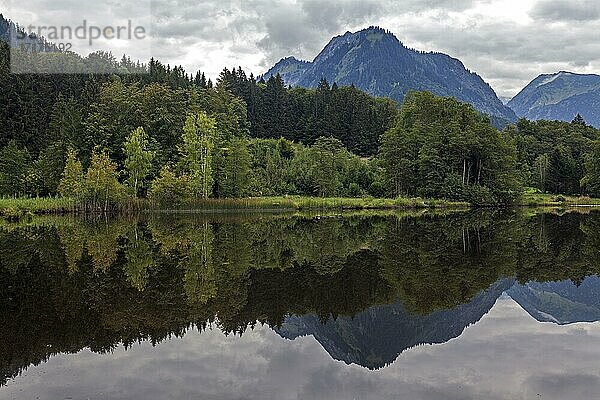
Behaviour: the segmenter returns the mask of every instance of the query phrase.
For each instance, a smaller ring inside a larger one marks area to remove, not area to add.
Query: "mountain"
[[[9,41],[9,32],[11,28],[11,24],[0,12],[0,40],[7,42]]]
[[[540,75],[529,84],[507,104],[519,117],[535,120],[543,119],[552,120],[558,120],[570,122],[579,113],[588,124],[600,128],[600,75],[586,74],[578,74],[562,71],[557,73]]]
[[[563,325],[578,322],[589,322],[600,321],[600,277],[592,276],[584,279],[578,286],[571,281],[551,282],[540,283],[536,282],[531,282],[524,285],[516,284],[506,292],[512,298],[535,319],[542,322],[552,322]]]
[[[344,35],[333,38],[312,62],[303,61],[290,57],[281,60],[264,75],[265,79],[279,74],[288,85],[315,88],[324,77],[328,82],[346,86],[354,85],[372,95],[386,97],[402,102],[406,94],[411,90],[430,91],[437,95],[455,97],[459,100],[470,103],[478,110],[498,119],[516,121],[516,114],[500,101],[491,87],[478,75],[466,69],[462,62],[445,54],[420,52],[406,47],[391,33],[378,27],[372,27],[355,33],[348,32]]]
[[[453,338],[460,336],[466,327],[477,322],[490,310],[502,293],[513,285],[514,281],[510,279],[502,279],[476,296],[468,303],[460,305],[450,310],[441,310],[426,316],[409,314],[400,301],[394,304],[372,307],[352,317],[340,317],[323,322],[316,315],[288,316],[281,327],[273,329],[282,337],[292,340],[298,337],[312,335],[333,358],[349,364],[353,363],[371,369],[378,369],[390,364],[405,350],[421,344],[444,343]]]

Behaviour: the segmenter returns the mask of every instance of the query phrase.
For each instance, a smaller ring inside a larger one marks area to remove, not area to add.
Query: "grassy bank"
[[[59,214],[73,212],[76,208],[76,203],[73,199],[67,198],[4,198],[0,200],[0,214],[6,218],[18,218],[28,214]]]
[[[374,198],[323,198],[292,196],[286,197],[269,197],[234,199],[215,199],[197,200],[168,205],[154,204],[148,201],[140,200],[132,200],[123,205],[122,209],[129,210],[160,211],[188,211],[192,210],[205,211],[250,210],[272,210],[276,211],[297,210],[358,210],[413,209],[442,208],[469,208],[469,203],[413,198],[382,199]],[[0,215],[9,218],[16,218],[31,214],[56,214],[79,213],[82,209],[73,199],[63,198],[11,198],[9,199],[0,199]]]
[[[600,198],[592,198],[585,196],[572,196],[548,194],[532,193],[527,193],[523,196],[523,200],[517,205],[526,206],[534,206],[557,207],[600,207]]]
[[[376,198],[328,198],[293,196],[285,197],[266,197],[235,199],[217,199],[197,200],[172,207],[149,204],[147,208],[154,210],[162,210],[166,209],[177,210],[251,210],[255,209],[270,210],[310,210],[315,209],[330,210],[351,210],[406,209],[447,208],[469,208],[469,203],[417,198],[398,198],[394,199]]]
[[[154,204],[148,201],[131,199],[117,209],[128,211],[201,211],[207,212],[256,210],[271,211],[336,210],[384,210],[407,209],[466,209],[472,206],[467,203],[433,199],[411,198],[398,198],[394,199],[380,198],[326,198],[295,196],[232,199],[214,199],[198,200],[166,205]],[[31,214],[58,214],[83,213],[82,209],[75,200],[67,198],[10,198],[0,200],[0,215],[6,218],[18,218]],[[530,207],[600,207],[600,199],[596,198],[530,193],[526,193],[516,205]]]

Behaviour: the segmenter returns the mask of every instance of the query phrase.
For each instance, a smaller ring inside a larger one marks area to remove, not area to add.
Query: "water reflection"
[[[526,311],[537,320],[543,322],[552,322],[563,325],[579,322],[589,322],[600,321],[600,277],[591,276],[576,284],[571,281],[551,282],[530,282],[524,285],[514,285],[507,293]]]
[[[600,266],[600,214],[567,213],[563,215],[517,211],[464,213],[384,214],[319,215],[151,215],[140,218],[99,220],[45,217],[18,224],[3,223],[0,234],[0,381],[7,390],[20,382],[8,380],[41,363],[75,362],[64,354],[77,353],[77,362],[112,352],[99,358],[119,371],[115,364],[143,349],[146,358],[151,350],[163,369],[174,375],[185,366],[169,364],[168,347],[185,342],[227,334],[227,352],[241,349],[249,336],[267,338],[282,350],[278,357],[293,357],[295,343],[319,343],[330,359],[343,361],[346,368],[365,368],[384,371],[403,363],[407,350],[422,344],[441,344],[466,335],[465,328],[480,321],[501,298],[538,320],[564,324],[600,320]],[[197,373],[212,375],[206,366]],[[150,350],[143,342],[160,345]],[[185,335],[193,327],[199,332]]]

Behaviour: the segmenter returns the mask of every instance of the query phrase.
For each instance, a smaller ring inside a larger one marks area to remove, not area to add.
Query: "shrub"
[[[192,197],[190,180],[188,175],[177,176],[169,167],[163,167],[159,176],[159,177],[154,180],[149,191],[149,200],[157,204],[164,205],[177,205],[181,204]]]

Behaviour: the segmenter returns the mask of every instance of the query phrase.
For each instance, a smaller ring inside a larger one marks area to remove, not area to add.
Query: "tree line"
[[[466,201],[476,204],[506,204],[516,201],[527,187],[547,193],[600,196],[600,148],[598,132],[579,117],[571,123],[523,120],[500,131],[470,105],[424,93],[410,93],[400,107],[391,100],[373,98],[353,87],[339,87],[323,80],[317,89],[289,88],[278,75],[264,81],[237,69],[225,69],[214,83],[200,72],[192,76],[179,67],[169,67],[153,59],[145,66],[101,52],[93,56],[116,65],[126,74],[10,75],[8,46],[0,40],[0,122],[0,196],[74,196],[95,207],[109,207],[126,198],[143,197],[165,204],[196,198],[292,195],[325,196],[421,196]],[[148,73],[131,74],[140,68]]]

